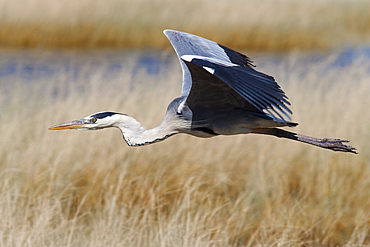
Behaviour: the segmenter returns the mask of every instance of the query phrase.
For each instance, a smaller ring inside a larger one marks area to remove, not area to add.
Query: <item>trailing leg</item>
[[[322,138],[322,139],[306,136],[291,132],[276,128],[261,128],[259,129],[253,129],[251,133],[259,134],[272,135],[281,138],[285,138],[317,146],[323,148],[329,149],[335,151],[345,152],[349,152],[357,154],[356,149],[354,147],[344,144],[345,142],[349,142],[348,140],[334,139],[326,138]]]

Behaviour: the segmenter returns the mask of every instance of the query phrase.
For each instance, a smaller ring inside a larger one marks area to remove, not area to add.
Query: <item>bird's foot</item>
[[[319,139],[319,146],[325,148],[330,149],[334,151],[347,152],[349,152],[357,154],[356,148],[353,147],[349,145],[343,144],[349,142],[349,140],[334,139],[326,138],[322,138],[324,139]]]

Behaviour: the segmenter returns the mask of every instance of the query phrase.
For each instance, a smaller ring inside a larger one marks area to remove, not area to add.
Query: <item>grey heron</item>
[[[161,141],[175,134],[184,133],[203,138],[225,135],[247,134],[249,133],[269,135],[293,140],[336,151],[356,153],[355,148],[345,144],[347,140],[325,138],[321,139],[302,135],[284,130],[278,127],[293,127],[299,124],[290,121],[290,112],[288,98],[273,77],[256,70],[250,58],[238,52],[217,43],[192,34],[173,30],[165,30],[164,34],[169,40],[177,54],[180,62],[183,74],[182,92],[180,97],[176,98],[169,104],[167,111],[161,124],[153,129],[147,129],[135,119],[125,114],[110,112],[100,112],[81,119],[53,126],[50,130],[76,129],[81,130],[96,130],[111,127],[116,127],[120,129],[124,139],[129,146],[141,146]]]

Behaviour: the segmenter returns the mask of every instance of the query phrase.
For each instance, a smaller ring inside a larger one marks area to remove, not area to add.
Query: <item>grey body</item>
[[[145,145],[160,141],[178,133],[184,133],[200,137],[211,137],[219,135],[229,135],[253,133],[258,134],[272,135],[278,137],[286,138],[337,151],[356,153],[355,148],[343,143],[348,141],[339,139],[317,138],[304,136],[277,128],[286,126],[293,127],[298,124],[290,121],[289,101],[285,94],[273,77],[257,71],[249,58],[242,54],[217,43],[192,34],[171,30],[165,30],[164,33],[174,48],[181,64],[183,75],[182,91],[180,97],[176,98],[169,104],[165,117],[160,125],[152,129],[146,129],[136,120],[128,115],[111,112],[103,112],[94,114],[82,119],[54,126],[50,130],[71,129],[82,129],[93,130],[111,127],[116,127],[120,129],[127,144],[131,146],[138,146]]]

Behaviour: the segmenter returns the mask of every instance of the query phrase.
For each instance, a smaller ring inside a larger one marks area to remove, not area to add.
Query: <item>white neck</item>
[[[121,115],[119,120],[112,126],[118,127],[121,131],[125,140],[129,146],[140,146],[149,144],[164,140],[174,134],[179,133],[179,132],[175,130],[170,126],[163,121],[160,125],[152,129],[147,130],[146,128],[142,126],[140,122],[133,118],[129,116],[125,115]]]

